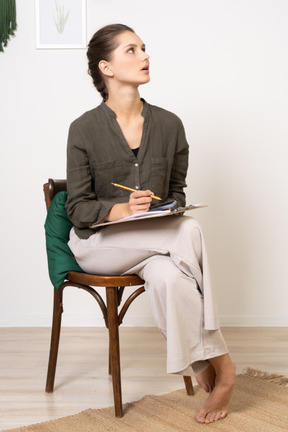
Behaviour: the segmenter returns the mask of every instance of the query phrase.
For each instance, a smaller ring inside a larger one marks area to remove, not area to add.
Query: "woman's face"
[[[137,35],[132,32],[126,31],[117,36],[118,47],[113,51],[111,60],[108,62],[114,79],[122,83],[140,85],[150,81],[149,70],[149,56],[145,51],[145,45],[141,39]]]

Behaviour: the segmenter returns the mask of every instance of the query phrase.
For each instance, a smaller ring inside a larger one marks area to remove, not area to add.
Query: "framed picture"
[[[86,48],[86,0],[35,0],[36,18],[36,49],[69,49]]]

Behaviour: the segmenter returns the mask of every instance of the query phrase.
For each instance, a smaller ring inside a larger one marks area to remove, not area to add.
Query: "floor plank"
[[[113,405],[113,400],[111,380],[107,372],[108,348],[108,337],[106,328],[63,328],[61,338],[54,394],[45,394],[45,384],[50,336],[50,328],[0,328],[0,430],[8,429],[75,414],[88,408],[99,408]],[[166,351],[165,342],[156,328],[133,328],[123,327],[120,332],[121,342],[121,362],[123,403],[136,400],[147,394],[163,394],[183,387],[182,377],[166,375]],[[270,372],[277,372],[288,376],[288,328],[235,328],[222,329],[239,374],[246,366]]]

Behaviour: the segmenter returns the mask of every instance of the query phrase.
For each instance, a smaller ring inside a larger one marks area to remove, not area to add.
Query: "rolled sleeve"
[[[93,181],[87,150],[83,141],[83,134],[80,129],[73,122],[69,130],[67,152],[67,188],[68,196],[66,206],[67,212],[70,219],[74,226],[78,228],[88,228],[90,225],[103,219],[115,203],[115,199],[98,200],[96,195],[92,187]]]
[[[188,167],[189,147],[186,138],[185,131],[181,121],[178,128],[177,141],[177,146],[172,166],[170,178],[169,189],[169,198],[174,198],[177,202],[177,206],[185,206],[186,200],[184,189],[187,185],[186,182],[186,178]]]

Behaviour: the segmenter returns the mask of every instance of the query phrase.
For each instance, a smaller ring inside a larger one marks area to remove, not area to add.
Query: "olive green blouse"
[[[187,186],[185,180],[188,167],[188,147],[183,126],[181,120],[174,114],[161,108],[151,105],[142,100],[144,122],[141,142],[138,154],[136,158],[124,137],[116,118],[115,113],[103,102],[97,107],[85,113],[71,124],[69,131],[67,153],[67,185],[68,197],[66,205],[68,215],[74,226],[77,236],[83,239],[87,238],[96,231],[91,229],[90,225],[100,222],[107,214],[114,204],[128,202],[130,192],[116,187],[110,183],[115,182],[135,189],[144,190],[149,189],[164,200],[171,198],[177,200],[177,206],[185,206],[185,194],[183,189]]]

